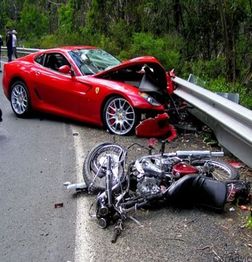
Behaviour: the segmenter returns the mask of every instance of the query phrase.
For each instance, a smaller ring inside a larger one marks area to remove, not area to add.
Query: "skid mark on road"
[[[90,222],[90,218],[88,214],[90,205],[90,203],[85,196],[77,197],[76,226],[75,249],[75,262],[90,262],[94,261],[93,256],[92,240],[90,232],[90,228],[89,224]],[[72,127],[72,132],[74,135],[74,143],[76,158],[76,175],[77,181],[72,181],[78,183],[83,182],[82,170],[85,152],[82,143],[80,133],[77,127]]]

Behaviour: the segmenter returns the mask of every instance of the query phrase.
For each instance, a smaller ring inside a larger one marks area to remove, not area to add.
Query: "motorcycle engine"
[[[154,158],[154,160],[149,158],[145,158],[147,159],[137,160],[135,163],[135,168],[138,172],[138,178],[143,177],[141,176],[155,177],[159,177],[162,175],[162,171],[159,163],[157,163]]]
[[[138,180],[137,187],[137,193],[141,195],[154,195],[160,193],[161,190],[159,186],[159,181],[153,177],[149,177],[145,176],[139,181]]]
[[[141,195],[153,195],[157,194],[161,192],[161,188],[160,184],[165,182],[165,186],[169,185],[172,179],[171,168],[174,160],[171,158],[162,158],[154,156],[147,156],[149,157],[144,157],[135,161],[134,165],[131,171],[131,175],[136,178],[137,182],[137,193]]]

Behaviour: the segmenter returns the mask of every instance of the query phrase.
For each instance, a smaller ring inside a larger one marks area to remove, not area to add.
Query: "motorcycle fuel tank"
[[[199,171],[196,167],[192,166],[187,163],[183,162],[184,163],[178,163],[173,166],[173,175],[177,177],[179,177],[190,174],[197,174]]]

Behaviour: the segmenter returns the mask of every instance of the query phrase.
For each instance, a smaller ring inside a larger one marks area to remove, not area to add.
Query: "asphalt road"
[[[97,143],[108,141],[115,141],[125,146],[133,142],[146,143],[146,139],[138,139],[134,137],[123,137],[113,136],[100,129],[86,125],[45,115],[36,115],[29,119],[19,119],[15,117],[7,100],[4,95],[0,86],[0,106],[3,111],[3,121],[0,125],[0,256],[0,262],[33,261],[71,262],[108,261],[208,261],[252,261],[252,232],[240,227],[246,221],[239,211],[217,214],[211,211],[198,209],[182,210],[168,207],[149,210],[140,210],[134,216],[140,222],[141,226],[132,221],[127,222],[123,231],[116,244],[111,244],[112,228],[100,229],[96,223],[88,214],[90,206],[94,202],[94,197],[81,194],[75,195],[70,192],[65,191],[62,185],[66,181],[78,182],[82,181],[82,166],[83,160],[88,151]],[[197,144],[192,143],[191,138],[181,136],[176,142],[170,145],[172,149],[184,147],[197,148]],[[56,203],[63,203],[63,207],[55,208]],[[133,154],[137,155],[141,154],[141,150],[137,149]]]
[[[0,211],[0,261],[65,261],[70,260],[74,257],[75,235],[73,228],[73,224],[75,220],[76,202],[71,200],[64,190],[62,183],[68,179],[75,177],[75,152],[73,146],[73,139],[70,126],[62,121],[52,120],[48,119],[44,121],[38,117],[31,119],[19,119],[15,117],[6,98],[3,96],[2,87],[0,93],[0,106],[3,112],[3,120],[0,124]],[[55,209],[54,204],[64,202],[64,207]]]

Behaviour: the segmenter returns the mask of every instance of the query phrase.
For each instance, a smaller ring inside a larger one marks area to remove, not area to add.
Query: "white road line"
[[[76,225],[75,246],[75,262],[90,262],[94,261],[93,257],[92,242],[89,230],[88,222],[89,218],[88,213],[90,204],[87,199],[83,196],[77,198]],[[82,170],[84,157],[84,151],[80,135],[74,135],[74,143],[76,158],[76,175],[77,181],[72,181],[78,183],[83,182]],[[72,134],[79,134],[77,127],[72,127]]]

